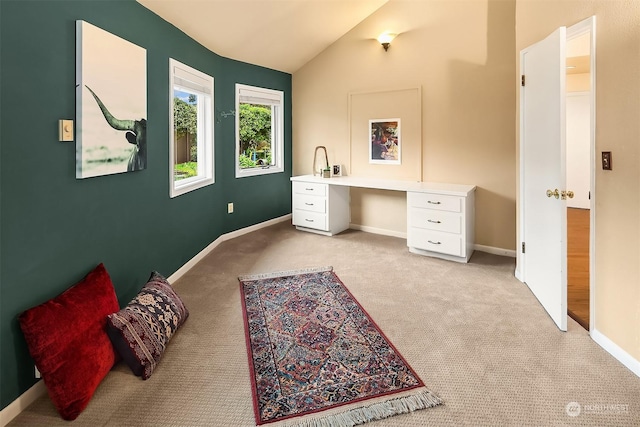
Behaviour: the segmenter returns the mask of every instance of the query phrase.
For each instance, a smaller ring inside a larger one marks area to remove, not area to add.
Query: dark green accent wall
[[[105,1],[27,1],[1,0],[0,5],[0,389],[0,407],[4,408],[35,383],[33,364],[17,321],[19,313],[60,293],[80,279],[100,262],[104,262],[112,278],[121,306],[129,301],[146,281],[151,270],[170,275],[222,234],[290,213],[291,139],[291,75],[221,57],[208,50],[133,0]],[[143,171],[75,180],[75,143],[57,142],[58,119],[75,117],[75,20],[84,20],[147,49],[148,167]],[[235,137],[233,116],[222,118],[216,113],[215,136],[215,184],[175,198],[169,199],[168,156],[168,62],[169,56],[215,77],[215,112],[235,110],[234,86],[236,82],[285,91],[285,173],[239,179],[235,179],[234,158]],[[236,212],[230,216],[226,212],[227,202],[234,202]],[[211,16],[211,25],[231,17]]]

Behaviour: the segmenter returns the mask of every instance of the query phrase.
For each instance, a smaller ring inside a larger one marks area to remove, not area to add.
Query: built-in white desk
[[[292,177],[293,224],[300,230],[331,236],[349,228],[350,218],[350,203],[349,188],[355,187],[407,192],[407,245],[412,253],[443,258],[460,262],[467,262],[473,252],[474,242],[474,204],[475,186],[468,185],[377,179],[348,176],[341,177],[323,178],[319,176],[306,175]]]

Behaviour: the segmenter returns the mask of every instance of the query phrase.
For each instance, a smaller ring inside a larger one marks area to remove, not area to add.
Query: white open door
[[[524,77],[524,84],[521,88],[520,111],[521,219],[521,233],[523,245],[521,277],[560,329],[566,332],[567,326],[566,234],[566,202],[562,194],[566,187],[565,94],[566,28],[562,26],[545,39],[522,50],[520,56],[521,73]]]

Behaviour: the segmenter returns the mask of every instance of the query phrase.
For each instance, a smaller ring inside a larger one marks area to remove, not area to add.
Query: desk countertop
[[[465,197],[474,192],[477,186],[473,185],[453,184],[430,182],[426,182],[399,180],[346,176],[326,178],[310,175],[303,175],[291,177],[291,182],[309,182],[333,185],[353,187],[377,189],[410,192],[424,192]]]

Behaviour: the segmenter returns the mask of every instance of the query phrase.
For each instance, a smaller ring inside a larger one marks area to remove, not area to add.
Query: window
[[[284,172],[284,93],[280,91],[244,85],[236,83],[236,178],[265,174]]]
[[[185,193],[214,183],[214,161],[213,102],[214,78],[170,58],[170,120],[169,138],[170,142],[170,197],[175,197]]]

